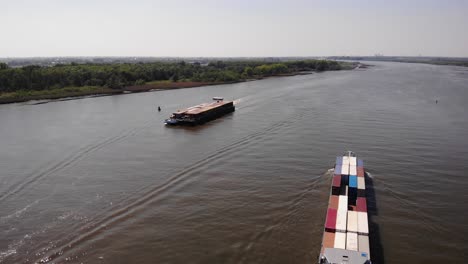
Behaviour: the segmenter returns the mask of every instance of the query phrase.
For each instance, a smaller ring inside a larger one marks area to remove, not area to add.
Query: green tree
[[[118,76],[114,75],[112,75],[108,80],[106,84],[109,88],[114,89],[119,89],[123,87],[123,85],[120,78]]]
[[[142,79],[137,79],[139,80],[135,81],[135,85],[144,85],[145,83],[146,82]]]
[[[317,62],[316,65],[316,70],[318,71],[322,71],[327,70],[328,66],[327,61],[321,60]]]
[[[252,67],[248,66],[244,68],[243,73],[245,76],[250,77],[252,76],[254,72]]]
[[[8,69],[8,65],[5,63],[0,62],[0,70]]]
[[[173,82],[177,82],[179,79],[178,73],[177,72],[173,74],[171,78],[171,79]]]

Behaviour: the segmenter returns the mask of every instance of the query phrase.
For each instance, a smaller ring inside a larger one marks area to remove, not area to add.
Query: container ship
[[[220,97],[213,97],[213,102],[209,103],[205,103],[190,107],[173,113],[171,117],[165,120],[165,125],[187,125],[192,126],[202,124],[227,114],[235,111],[234,101],[224,101],[224,98]]]
[[[335,166],[327,212],[319,260],[319,264],[333,264],[337,263],[358,264],[371,264],[369,241],[369,233],[364,165],[363,161],[357,158],[353,152],[349,151],[343,156],[337,157]]]

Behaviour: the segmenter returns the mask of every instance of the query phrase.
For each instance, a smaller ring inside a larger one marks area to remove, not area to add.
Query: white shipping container
[[[357,173],[357,167],[354,165],[355,166],[351,165],[349,167],[349,175],[355,175],[356,177]]]
[[[345,165],[349,165],[350,163],[350,158],[347,156],[343,156],[343,159],[342,164]]]
[[[365,181],[364,177],[357,177],[357,181],[358,189],[365,189]]]
[[[358,233],[361,234],[367,234],[369,233],[368,228],[368,216],[366,212],[357,212],[358,214]]]
[[[348,209],[348,196],[340,195],[339,197],[338,210],[342,210],[347,211]]]
[[[346,233],[337,232],[335,233],[334,248],[346,249]]]
[[[350,166],[357,166],[357,158],[355,157],[349,157],[349,162]]]
[[[338,210],[337,212],[336,225],[335,227],[338,232],[346,232],[347,224],[347,210]]]
[[[349,175],[349,165],[347,164],[342,164],[341,170],[341,174],[344,175]]]
[[[358,234],[354,233],[347,232],[346,237],[346,249],[348,250],[352,250],[357,251],[358,249]]]
[[[367,253],[367,257],[370,259],[369,239],[369,237],[365,235],[358,235],[358,249],[360,252],[364,252]]]
[[[357,211],[348,211],[347,226],[347,230],[348,232],[352,232],[357,233],[358,231],[358,227],[357,220],[358,222],[357,215]]]

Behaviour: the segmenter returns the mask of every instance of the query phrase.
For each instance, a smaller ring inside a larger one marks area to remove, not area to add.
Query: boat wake
[[[135,135],[139,131],[147,127],[152,123],[147,123],[146,127],[140,128],[142,127],[127,130],[117,135],[88,145],[79,149],[73,153],[41,172],[32,175],[26,178],[26,180],[13,186],[10,186],[9,191],[1,195],[0,196],[0,203],[6,199],[19,193],[25,189],[31,187],[42,179],[59,172],[64,170],[70,168],[86,157],[90,154],[99,150],[111,144],[116,143],[128,137]]]
[[[203,175],[201,172],[222,160],[229,160],[232,156],[237,154],[240,150],[245,151],[245,149],[253,146],[262,141],[268,134],[275,133],[279,130],[291,127],[290,126],[291,119],[286,119],[275,123],[266,128],[254,133],[252,133],[217,150],[177,172],[167,176],[167,180],[162,183],[155,186],[146,186],[136,191],[130,196],[123,199],[119,202],[114,202],[112,206],[98,215],[84,223],[78,224],[74,226],[69,226],[74,230],[79,230],[79,235],[76,235],[76,231],[71,233],[68,237],[59,237],[54,243],[57,247],[46,249],[36,249],[40,258],[36,261],[40,263],[54,262],[58,262],[80,253],[76,253],[87,246],[86,245],[97,238],[105,237],[107,234],[111,234],[113,229],[147,209],[149,205],[167,197],[165,194],[176,188],[180,188],[194,180],[193,177]],[[307,185],[304,191],[295,199],[296,203],[304,197],[314,186]]]
[[[59,262],[78,256],[88,248],[97,238],[101,239],[113,233],[114,229],[146,210],[151,203],[156,203],[168,197],[168,193],[178,188],[182,188],[194,181],[194,177],[206,177],[202,172],[223,160],[228,160],[247,148],[253,147],[272,135],[276,135],[279,131],[291,128],[293,123],[299,122],[310,114],[308,110],[303,110],[292,114],[295,118],[284,118],[263,128],[234,141],[216,150],[188,166],[165,176],[166,180],[160,184],[147,186],[137,189],[127,196],[115,201],[108,207],[90,217],[86,217],[82,220],[68,217],[68,224],[64,226],[64,221],[58,221],[53,229],[58,228],[62,229],[59,234],[50,235],[47,241],[33,243],[34,237],[29,238],[28,252],[38,263]],[[81,149],[44,172],[35,175],[27,181],[0,198],[0,202],[8,197],[16,195],[35,184],[40,180],[59,171],[69,168],[91,153],[112,144],[120,141],[139,132],[142,127],[125,131],[118,135],[88,146]],[[322,174],[304,186],[300,192],[293,195],[288,212],[290,212],[285,218],[279,219],[278,224],[291,221],[297,218],[297,214],[301,214],[302,203],[324,179]],[[7,259],[15,258],[15,255],[7,255]]]

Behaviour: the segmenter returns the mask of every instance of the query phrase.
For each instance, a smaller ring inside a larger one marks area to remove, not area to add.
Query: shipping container
[[[338,210],[348,210],[348,196],[340,195],[339,198]]]
[[[348,181],[349,175],[341,175],[341,182],[340,191],[340,195],[347,195],[346,189],[348,185]]]
[[[360,167],[357,167],[357,176],[360,177],[364,177],[365,173],[364,172],[364,168]],[[340,169],[341,171],[341,168]]]
[[[350,160],[348,156],[343,156],[342,160],[342,164],[345,165],[349,165],[349,160]]]
[[[343,156],[342,158],[342,156],[338,156],[337,158],[336,156],[336,163],[334,164],[339,165],[337,164],[342,165]]]
[[[333,176],[332,185],[332,195],[339,195],[340,193],[341,179],[341,175],[335,175]]]
[[[368,217],[367,212],[357,212],[358,214],[358,233],[362,235],[366,235],[369,233],[368,224]],[[338,220],[338,215],[337,217],[337,222]]]
[[[321,251],[323,254],[324,248],[332,248],[334,247],[335,237],[335,233],[333,232],[329,232],[325,231],[324,234],[322,244],[322,251]]]
[[[357,177],[357,188],[360,189],[365,189],[365,178],[363,177]]]
[[[342,176],[340,175],[334,175],[333,177],[332,186],[336,187],[340,187],[341,183],[341,180]]]
[[[357,166],[357,158],[355,157],[349,157],[349,162],[350,166]]]
[[[359,197],[357,198],[356,207],[357,211],[362,212],[367,212],[367,207],[366,198],[364,197]]]
[[[357,197],[366,197],[366,190],[364,189],[357,189]]]
[[[334,248],[338,248],[345,249],[346,247],[346,233],[338,232],[335,233]]]
[[[332,194],[333,196],[337,196],[340,195],[341,191],[341,186],[340,188],[336,187],[333,187],[332,185]]]
[[[349,187],[357,188],[357,176],[353,175],[350,175],[349,178]]]
[[[349,174],[352,175],[357,175],[357,167],[354,165],[355,166],[351,165],[349,167]]]
[[[336,209],[336,210],[338,209],[339,201],[339,196],[335,195],[331,195],[329,201],[328,209],[329,208]]]
[[[347,226],[347,232],[352,232],[356,233],[358,232],[357,217],[357,212],[355,211],[348,211]]]
[[[338,232],[346,232],[347,224],[347,210],[343,210],[339,209],[335,212],[337,212],[336,217],[336,223],[335,230]]]
[[[340,175],[341,173],[341,169],[342,165],[341,164],[337,164],[335,167],[334,172],[335,175]]]
[[[357,162],[357,166],[361,167],[365,167],[364,166],[363,160],[358,159]]]
[[[341,170],[341,174],[344,175],[349,175],[349,165],[347,164],[342,164]]]
[[[348,250],[352,250],[357,251],[358,249],[358,234],[356,233],[347,232],[346,235],[346,249]]]
[[[343,196],[348,196],[348,186],[346,185],[341,185],[340,190],[340,194],[338,195]]]
[[[361,253],[362,252],[366,253],[368,258],[370,259],[370,252],[369,241],[369,237],[365,235],[358,235],[358,249]]]
[[[358,189],[353,187],[349,187],[348,190],[348,205],[356,206],[356,201],[358,196],[357,193],[358,193]]]
[[[336,226],[337,216],[337,211],[336,209],[328,208],[327,213],[326,221],[325,226],[325,230],[328,231],[334,231]]]
[[[341,175],[341,186],[348,185],[349,175]]]

